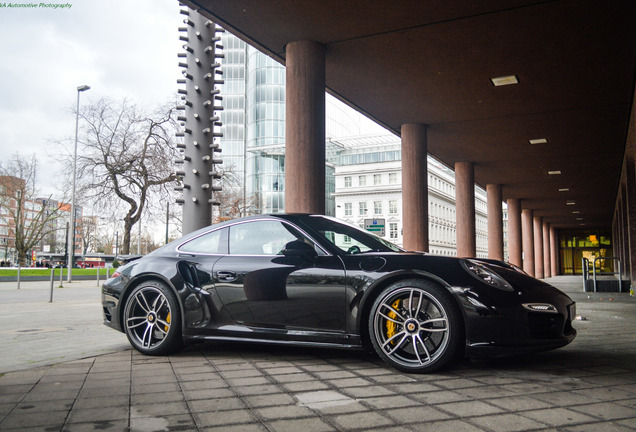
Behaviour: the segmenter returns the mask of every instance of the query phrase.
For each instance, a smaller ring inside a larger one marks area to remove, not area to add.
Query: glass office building
[[[285,69],[283,65],[242,41],[227,31],[222,36],[223,53],[222,66],[224,84],[220,85],[224,110],[220,112],[223,136],[220,141],[223,157],[222,169],[226,176],[224,188],[233,188],[235,194],[242,194],[252,213],[275,213],[284,211],[285,127]],[[326,94],[326,127],[327,143],[326,190],[326,212],[333,215],[335,207],[333,195],[335,191],[334,168],[329,155],[335,153],[329,150],[331,138],[359,135],[363,127],[368,127],[370,121],[330,96]]]

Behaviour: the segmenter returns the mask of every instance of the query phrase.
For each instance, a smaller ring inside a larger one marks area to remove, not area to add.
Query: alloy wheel
[[[416,287],[403,287],[388,292],[375,303],[372,319],[374,344],[377,350],[384,358],[397,367],[410,370],[423,369],[434,363],[447,352],[447,348],[451,337],[451,326],[449,322],[449,312],[435,296],[427,290]]]
[[[152,286],[144,286],[134,291],[127,301],[125,313],[125,326],[126,332],[130,339],[139,350],[151,350],[159,348],[166,341],[172,325],[172,308],[165,294],[159,288]]]

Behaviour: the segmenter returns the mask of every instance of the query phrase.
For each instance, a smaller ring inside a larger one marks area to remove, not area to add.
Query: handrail
[[[587,281],[589,278],[589,260],[583,256],[582,261],[582,265],[583,285],[583,290],[587,292]]]
[[[593,262],[593,272],[594,288],[594,292],[597,292],[597,283],[596,260],[616,260],[618,263],[618,272],[604,272],[598,274],[607,275],[618,275],[619,285],[618,292],[622,292],[622,270],[620,258],[616,257],[596,257]]]

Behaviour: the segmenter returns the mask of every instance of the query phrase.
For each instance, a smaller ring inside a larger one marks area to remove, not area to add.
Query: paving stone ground
[[[388,368],[376,358],[363,352],[223,343],[209,343],[192,346],[177,355],[166,357],[146,357],[128,348],[125,337],[101,325],[101,313],[94,319],[95,308],[99,311],[98,289],[80,285],[67,288],[87,291],[60,294],[57,301],[44,305],[37,290],[47,291],[35,285],[17,290],[0,283],[0,372],[0,431],[270,431],[274,432],[377,431],[636,431],[636,300],[625,293],[583,293],[579,278],[556,277],[549,280],[575,298],[581,319],[575,322],[579,337],[570,345],[559,350],[516,358],[485,362],[461,362],[450,369],[430,375],[409,375]],[[39,337],[25,337],[37,332],[20,332],[38,328]],[[68,315],[81,315],[77,325]],[[101,356],[85,352],[102,350]],[[75,339],[80,339],[79,348],[73,348]],[[26,356],[29,345],[36,351]],[[27,357],[32,363],[19,364]]]

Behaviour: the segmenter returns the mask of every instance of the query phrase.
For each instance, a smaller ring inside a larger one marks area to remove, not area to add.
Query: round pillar
[[[518,266],[523,267],[522,248],[522,239],[521,216],[521,205],[519,199],[512,198],[507,200],[508,212],[508,246],[509,262]]]
[[[428,217],[429,213],[428,204],[428,178],[426,125],[420,124],[406,124],[401,126],[402,172],[403,241],[404,248],[408,250],[429,252],[429,245]]]
[[[476,257],[475,209],[474,180],[474,164],[469,162],[459,162],[455,163],[456,218],[457,252],[458,257]]]
[[[534,254],[534,246],[533,223],[533,211],[528,209],[522,209],[521,215],[522,235],[523,261],[523,270],[531,276],[535,277]]]
[[[312,41],[298,41],[286,45],[286,101],[285,186],[285,212],[290,213],[304,213],[325,214],[325,46]]]
[[[552,276],[551,267],[551,260],[550,256],[551,252],[550,243],[550,231],[548,222],[543,222],[542,228],[543,240],[543,259],[544,277],[548,278]]]
[[[487,184],[486,188],[487,194],[487,216],[488,238],[488,254],[489,258],[500,260],[504,260],[503,229],[502,192],[502,186],[499,184]]]
[[[534,255],[535,278],[544,279],[543,244],[543,238],[542,227],[543,225],[541,217],[533,217]]]

